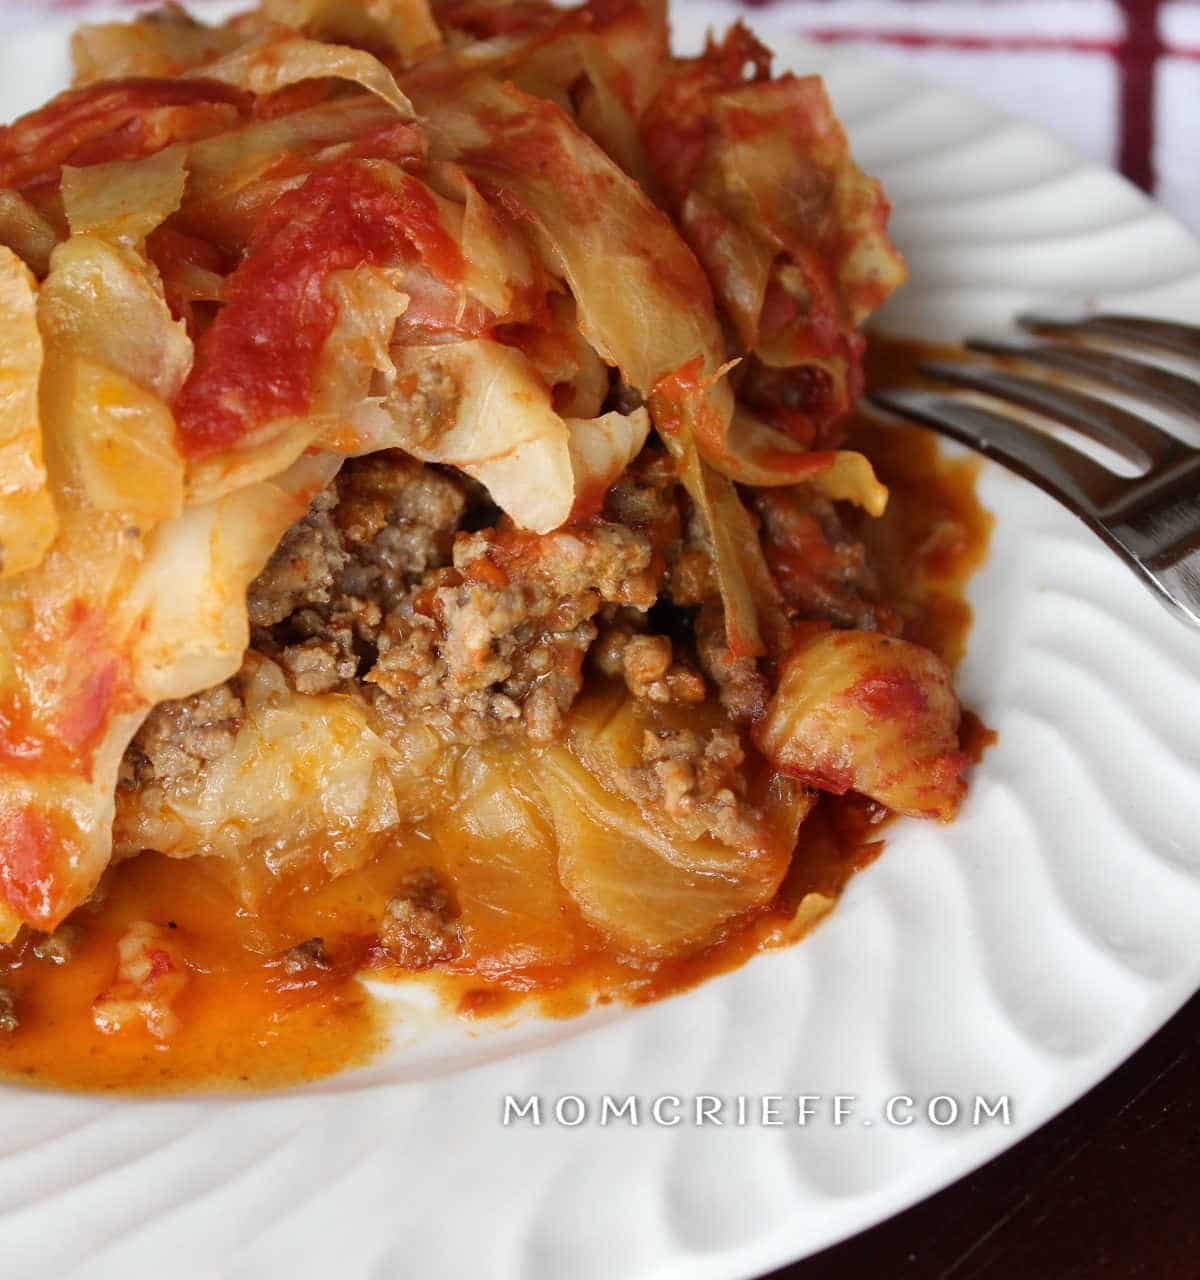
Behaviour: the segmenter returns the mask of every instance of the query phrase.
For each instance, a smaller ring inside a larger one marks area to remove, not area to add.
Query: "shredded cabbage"
[[[789,654],[765,717],[754,729],[759,749],[778,767],[798,780],[838,794],[854,789],[901,813],[947,821],[955,815],[965,790],[961,775],[967,762],[958,743],[960,709],[949,672],[936,654],[915,644],[869,632],[829,630],[805,637]]]
[[[818,76],[769,78],[770,53],[739,25],[697,59],[679,64],[642,120],[642,134],[658,177],[667,190],[687,240],[703,262],[743,350],[772,367],[817,369],[828,381],[827,395],[811,412],[819,426],[831,423],[849,411],[861,385],[861,324],[905,278],[904,263],[885,233],[889,207],[877,182],[865,177],[853,162],[845,136]],[[751,81],[744,78],[747,64],[755,68]]]
[[[75,235],[55,249],[51,259],[52,269],[39,295],[39,325],[48,347],[117,370],[145,389],[168,401],[179,391],[192,366],[192,344],[182,324],[172,318],[153,269],[137,252],[91,235]]]
[[[672,497],[645,577],[661,576],[686,527],[712,568],[700,604],[719,591],[730,663],[787,657],[794,629],[739,488],[805,485],[879,515],[888,495],[860,453],[807,447],[859,392],[863,320],[904,274],[885,232],[886,200],[855,166],[817,79],[768,78],[763,50],[739,29],[696,61],[670,59],[664,4],[596,0],[570,12],[534,0],[264,0],[257,12],[210,27],[176,9],[82,29],[73,43],[77,87],[0,133],[0,747],[23,753],[21,768],[0,768],[0,938],[22,921],[49,928],[89,894],[110,857],[117,768],[150,707],[221,683],[241,668],[250,638],[245,593],[287,531],[350,456],[394,448],[473,478],[515,526],[537,536],[594,519],[655,430],[688,495]],[[752,850],[677,838],[631,800],[593,707],[580,710],[566,744],[510,756],[489,746],[449,751],[427,724],[382,730],[358,703],[287,693],[279,669],[262,659],[247,675],[249,716],[235,747],[175,809],[122,807],[120,845],[265,859],[268,833],[294,818],[297,848],[338,832],[344,871],[384,828],[419,818],[476,864],[478,895],[462,904],[464,928],[500,952],[504,923],[524,902],[532,941],[509,946],[512,962],[562,962],[573,944],[561,921],[567,897],[621,948],[652,958],[705,944],[724,923],[775,894],[811,796],[804,786],[764,773],[761,838]],[[759,740],[779,768],[803,775],[826,686],[793,654]],[[925,737],[941,751],[949,723],[939,673],[912,658],[910,674],[941,710]],[[863,789],[889,787],[872,774],[865,733],[849,745]],[[464,797],[455,814],[433,813],[445,787]],[[817,388],[798,411],[789,377]],[[487,876],[498,840],[512,846]]]
[[[406,67],[429,56],[441,47],[442,37],[426,0],[363,0],[359,5],[347,5],[341,0],[264,0],[262,11],[265,16],[323,40],[333,40],[362,47],[384,47]]]
[[[396,373],[391,392],[382,402],[365,405],[357,424],[376,446],[398,446],[421,460],[452,465],[483,483],[495,502],[521,527],[545,534],[565,523],[578,506],[594,506],[644,443],[649,430],[648,414],[639,410],[628,416],[613,412],[595,420],[564,420],[552,407],[548,388],[519,349],[480,339],[432,346],[395,348]]]
[[[12,249],[39,278],[45,276],[49,270],[50,255],[59,241],[59,237],[54,227],[38,210],[16,191],[0,189],[0,245]]]
[[[164,77],[173,76],[229,52],[244,38],[234,26],[210,26],[193,19],[176,5],[168,4],[162,9],[142,16],[136,21],[83,25],[72,35],[71,50],[75,85],[80,86],[103,80],[136,77]]]
[[[39,564],[57,533],[58,521],[44,466],[38,391],[44,350],[37,324],[37,286],[29,271],[15,254],[0,246],[0,313],[5,318],[0,326],[0,577],[9,578]]]
[[[207,63],[187,74],[231,85],[260,96],[270,94],[307,80],[330,78],[356,83],[388,104],[403,120],[412,118],[412,106],[384,64],[364,50],[302,38],[286,28],[269,29],[215,62]]]
[[[73,235],[93,235],[122,245],[137,246],[180,207],[187,178],[184,149],[176,145],[143,160],[114,162],[81,168],[63,167],[61,189],[64,211]]]

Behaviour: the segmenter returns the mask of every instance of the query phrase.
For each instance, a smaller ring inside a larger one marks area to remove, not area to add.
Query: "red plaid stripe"
[[[1162,10],[1173,7],[1160,0],[1116,0],[1122,20],[1116,33],[1094,32],[1096,11],[1113,6],[1081,0],[1055,6],[1057,19],[1052,30],[1044,30],[1040,20],[1047,7],[1024,3],[955,3],[949,0],[894,0],[889,4],[853,4],[829,0],[818,4],[795,4],[799,29],[810,39],[831,43],[856,42],[887,46],[898,52],[936,50],[961,54],[964,60],[985,55],[1056,52],[1097,55],[1113,59],[1117,71],[1115,161],[1129,178],[1150,191],[1155,185],[1156,99],[1160,64],[1165,56],[1187,60],[1200,60],[1200,43],[1168,43],[1162,36]],[[777,12],[788,10],[788,0],[741,0],[747,8]],[[1079,30],[1071,31],[1071,14],[1077,15]],[[1200,39],[1200,21],[1194,31]],[[847,22],[850,13],[859,20]]]

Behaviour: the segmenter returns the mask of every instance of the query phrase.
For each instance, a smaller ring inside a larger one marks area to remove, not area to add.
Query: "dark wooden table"
[[[848,1241],[773,1274],[772,1280],[846,1280],[869,1276],[887,1280],[1177,1280],[1200,1280],[1200,998],[1198,994],[1147,1045],[1079,1102],[1010,1151],[927,1201]]]

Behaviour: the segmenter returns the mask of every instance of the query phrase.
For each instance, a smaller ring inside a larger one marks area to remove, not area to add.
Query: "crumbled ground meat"
[[[243,703],[231,681],[182,700],[162,703],[151,712],[125,754],[120,775],[121,786],[132,787],[151,781],[170,782],[196,776],[208,761],[218,758],[231,750],[241,722]]]
[[[428,968],[434,964],[455,958],[461,952],[462,936],[447,894],[436,872],[431,868],[423,868],[408,876],[396,896],[388,903],[379,933],[379,941],[402,968],[417,970]]]
[[[719,729],[702,732],[686,729],[646,730],[642,747],[642,764],[624,771],[618,780],[624,792],[643,808],[660,812],[670,819],[688,840],[710,836],[732,847],[749,847],[759,833],[761,814],[743,797],[744,779],[741,770],[746,754],[736,733]]]
[[[698,606],[720,597],[714,567],[714,554],[709,536],[699,512],[694,508],[690,508],[683,523],[682,536],[669,550],[669,567],[666,592],[675,605],[683,607]]]
[[[670,455],[652,444],[635,460],[606,496],[603,517],[538,537],[496,521],[485,494],[465,479],[392,451],[350,461],[288,534],[248,593],[253,648],[272,658],[297,693],[353,692],[370,700],[384,725],[420,718],[463,742],[519,733],[540,744],[557,738],[583,683],[583,664],[626,685],[633,697],[656,706],[702,703],[714,691],[733,726],[758,719],[768,701],[769,685],[753,659],[734,656],[728,648],[707,530],[686,498]],[[832,505],[813,495],[791,490],[760,494],[755,503],[793,616],[824,616],[844,625],[876,625],[863,549],[842,530]],[[664,809],[686,831],[705,831],[736,844],[750,827],[735,785],[742,761],[736,733],[665,738],[630,776],[630,795]],[[121,781],[127,787],[188,780],[233,745],[244,712],[237,679],[154,711],[126,754]],[[391,915],[420,923],[431,908],[406,897]]]
[[[844,442],[847,424],[846,405],[830,374],[814,364],[785,368],[770,367],[754,356],[750,356],[739,368],[740,382],[738,389],[739,399],[750,407],[769,414],[786,413],[788,433],[807,447],[816,450],[838,449]]]
[[[438,718],[459,735],[472,741],[521,728],[538,743],[554,739],[581,686],[583,658],[598,634],[592,619],[605,603],[648,610],[657,597],[662,572],[648,537],[618,523],[600,521],[536,538],[521,533],[488,531],[459,537],[455,545],[453,572],[433,574],[388,615],[377,639],[379,659],[366,678],[394,702]]]
[[[668,453],[654,448],[646,448],[630,465],[613,485],[606,496],[604,506],[606,517],[650,535],[658,548],[679,537],[680,527],[680,503],[677,465]]]
[[[16,1013],[16,996],[9,988],[0,985],[0,1033],[12,1033],[19,1029],[19,1020]]]
[[[741,723],[756,720],[764,712],[769,696],[769,685],[753,658],[734,655],[728,646],[723,611],[719,603],[710,602],[701,607],[694,624],[697,655],[701,668],[717,688],[719,701],[732,720]]]
[[[836,626],[865,630],[890,629],[887,611],[874,604],[879,587],[863,546],[847,532],[832,501],[804,486],[759,491],[753,503],[763,522],[763,537],[768,562],[789,611],[796,617],[828,620]]]
[[[292,947],[283,953],[279,960],[279,965],[287,976],[296,976],[315,970],[327,970],[330,966],[330,960],[322,938],[314,937]]]
[[[468,483],[458,477],[421,464],[394,450],[360,459],[346,467],[337,480],[338,502],[332,516],[352,560],[338,583],[345,594],[387,603],[432,569],[449,564],[454,540],[468,505]]]
[[[687,662],[675,662],[672,642],[669,636],[647,633],[639,627],[619,618],[604,628],[590,655],[593,665],[604,675],[623,679],[633,697],[663,704],[671,702],[696,703],[703,701],[707,691],[703,677]]]
[[[311,611],[305,611],[303,618],[298,620],[297,626],[307,626],[317,633],[300,642],[286,645],[276,655],[279,664],[287,674],[293,687],[300,693],[315,694],[329,692],[345,681],[353,679],[358,672],[359,662],[354,650],[354,632],[351,627],[328,621]]]
[[[251,626],[263,628],[277,624],[302,606],[330,604],[336,576],[349,561],[330,513],[337,502],[337,491],[332,486],[316,496],[307,515],[288,530],[269,562],[247,592],[247,602]]]
[[[468,506],[466,485],[453,476],[421,464],[397,451],[387,451],[347,463],[333,485],[316,498],[307,516],[290,529],[272,559],[247,593],[255,644],[278,661],[299,693],[325,693],[360,674],[365,662],[371,658],[382,619],[428,571],[449,564],[453,538]]]

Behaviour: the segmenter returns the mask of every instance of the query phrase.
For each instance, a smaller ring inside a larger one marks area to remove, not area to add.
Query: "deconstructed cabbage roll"
[[[861,390],[862,323],[904,275],[885,231],[887,201],[856,166],[818,78],[770,77],[767,52],[740,26],[697,59],[673,60],[659,0],[595,0],[568,11],[541,0],[263,0],[256,12],[206,26],[177,8],[83,29],[73,44],[77,86],[0,132],[0,945],[25,926],[49,931],[93,894],[108,864],[151,851],[218,870],[244,911],[390,866],[396,886],[344,967],[432,967],[515,987],[564,982],[571,965],[644,975],[763,923],[762,938],[791,936],[833,899],[838,885],[806,876],[797,836],[822,792],[858,791],[901,813],[949,819],[963,796],[958,703],[940,658],[898,637],[905,620],[870,567],[859,529],[889,498],[867,455],[838,448],[837,424]],[[114,982],[91,1007],[92,1026],[170,1039],[186,1021],[186,945],[135,916],[122,921]],[[319,963],[324,943],[306,935],[288,964]]]

